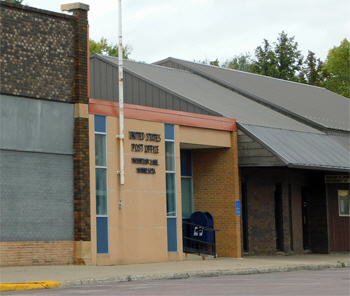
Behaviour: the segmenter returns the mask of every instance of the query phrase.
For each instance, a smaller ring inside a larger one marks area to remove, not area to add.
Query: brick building
[[[0,194],[1,202],[0,229],[1,265],[74,264],[108,265],[182,260],[185,230],[184,225],[194,211],[211,212],[216,229],[216,253],[220,256],[238,257],[251,254],[297,254],[305,252],[349,252],[349,100],[324,89],[170,58],[151,65],[124,60],[124,140],[120,140],[119,119],[118,59],[95,54],[88,59],[88,6],[80,3],[63,5],[62,10],[72,11],[73,15],[60,14],[20,5],[1,2],[1,85]]]
[[[239,257],[243,255],[320,253],[345,252],[349,251],[349,132],[349,100],[324,89],[256,75],[169,58],[151,65],[129,61],[124,61],[124,98],[126,103],[182,112],[188,112],[237,120],[237,134],[233,134],[232,143],[237,143],[237,153],[211,147],[199,147],[180,142],[180,156],[186,153],[191,155],[190,163],[192,167],[191,186],[192,211],[208,211],[213,214],[215,226],[221,230],[217,234],[217,253],[221,256]],[[118,86],[115,80],[118,69],[118,59],[94,54],[90,59],[91,97],[105,103],[118,101]],[[240,201],[241,208],[237,209],[235,201]],[[210,143],[217,142],[214,135]],[[186,166],[186,162],[181,161],[181,166]],[[234,163],[237,156],[238,168]],[[181,197],[184,204],[187,198]],[[233,228],[226,228],[231,224]]]
[[[0,85],[1,89],[0,188],[1,203],[0,212],[0,239],[1,265],[70,264],[84,260],[84,251],[90,252],[90,198],[88,141],[89,137],[87,121],[88,100],[87,95],[87,16],[88,6],[81,4],[63,5],[61,9],[72,11],[74,15],[67,15],[0,1],[1,32],[1,62]]]

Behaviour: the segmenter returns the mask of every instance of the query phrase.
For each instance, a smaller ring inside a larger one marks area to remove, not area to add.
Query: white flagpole
[[[118,137],[120,140],[120,172],[119,170],[120,178],[120,198],[119,207],[122,208],[122,186],[125,180],[124,163],[124,123],[123,88],[123,57],[122,34],[122,7],[121,0],[118,0],[118,20],[119,20],[118,24],[119,38],[118,53],[119,57],[118,61],[119,83],[119,126],[120,128]]]

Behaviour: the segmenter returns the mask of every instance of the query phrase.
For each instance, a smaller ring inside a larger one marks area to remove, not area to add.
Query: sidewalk
[[[8,287],[3,283],[21,283],[36,282],[45,282],[40,284],[55,283],[52,287],[62,286],[69,286],[98,283],[107,282],[115,282],[170,278],[182,278],[204,276],[247,274],[300,270],[305,269],[314,269],[350,267],[350,254],[333,254],[321,255],[309,254],[307,255],[277,256],[249,256],[242,258],[207,258],[203,261],[201,257],[194,255],[189,255],[185,261],[111,266],[78,266],[74,265],[52,266],[32,266],[4,267],[0,268],[0,276],[1,288]],[[11,285],[12,289],[23,289],[23,287]],[[37,287],[28,287],[36,289]]]

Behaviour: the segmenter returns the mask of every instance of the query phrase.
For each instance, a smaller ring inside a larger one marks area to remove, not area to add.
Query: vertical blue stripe
[[[165,139],[168,140],[173,140],[175,139],[174,126],[175,125],[169,124],[165,124]]]
[[[108,253],[108,217],[97,217],[96,223],[97,225],[97,253],[99,254],[104,253]]]
[[[190,150],[180,150],[181,171],[181,176],[187,176],[191,177],[192,175],[192,159],[191,161],[192,155],[192,151]]]
[[[104,132],[105,134],[106,130],[106,117],[104,116],[99,115],[95,115],[94,117],[95,125],[95,132]]]
[[[167,218],[167,230],[168,248],[168,252],[176,252],[177,250],[177,219],[175,218]]]

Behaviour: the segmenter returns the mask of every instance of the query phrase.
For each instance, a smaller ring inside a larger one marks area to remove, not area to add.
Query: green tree
[[[217,59],[213,61],[210,61],[210,65],[219,67],[219,60]]]
[[[303,58],[299,49],[298,51],[298,43],[294,41],[294,37],[289,37],[283,30],[279,35],[276,42],[274,42],[274,47],[271,46],[268,40],[264,39],[263,46],[258,46],[255,51],[255,55],[256,59],[253,65],[253,72],[263,75],[291,81],[299,81],[297,74],[301,67]]]
[[[231,60],[226,60],[222,65],[222,67],[231,69],[243,71],[247,72],[251,72],[253,71],[252,66],[253,68],[253,62],[251,58],[250,53],[245,53],[247,54],[242,54],[234,56]]]
[[[266,76],[277,77],[276,57],[274,52],[268,40],[264,39],[263,46],[258,46],[255,50],[255,60],[252,67],[253,72],[259,74]]]
[[[5,2],[14,3],[20,4],[24,1],[22,0],[5,0]]]
[[[350,98],[350,46],[349,41],[345,38],[338,47],[334,46],[329,52],[326,60],[324,64],[324,70],[328,75],[325,82],[325,87],[330,90],[343,96]]]
[[[298,81],[296,74],[301,68],[302,62],[303,62],[303,58],[299,49],[298,51],[298,43],[294,41],[294,36],[289,38],[287,34],[283,30],[279,35],[277,42],[273,43],[275,44],[274,50],[276,59],[277,73],[277,78],[294,81]]]
[[[117,45],[113,45],[113,43],[109,44],[106,38],[102,37],[100,41],[99,42],[93,41],[95,40],[90,39],[89,44],[89,50],[90,54],[97,53],[110,56],[117,57],[119,56],[118,46]],[[127,45],[123,48],[123,58],[125,59],[129,59],[129,55],[131,54],[132,48],[131,46]]]
[[[299,82],[304,83],[311,85],[318,86],[323,86],[323,83],[325,76],[323,69],[323,64],[321,60],[320,59],[316,59],[315,53],[309,50],[307,56],[299,73]]]

